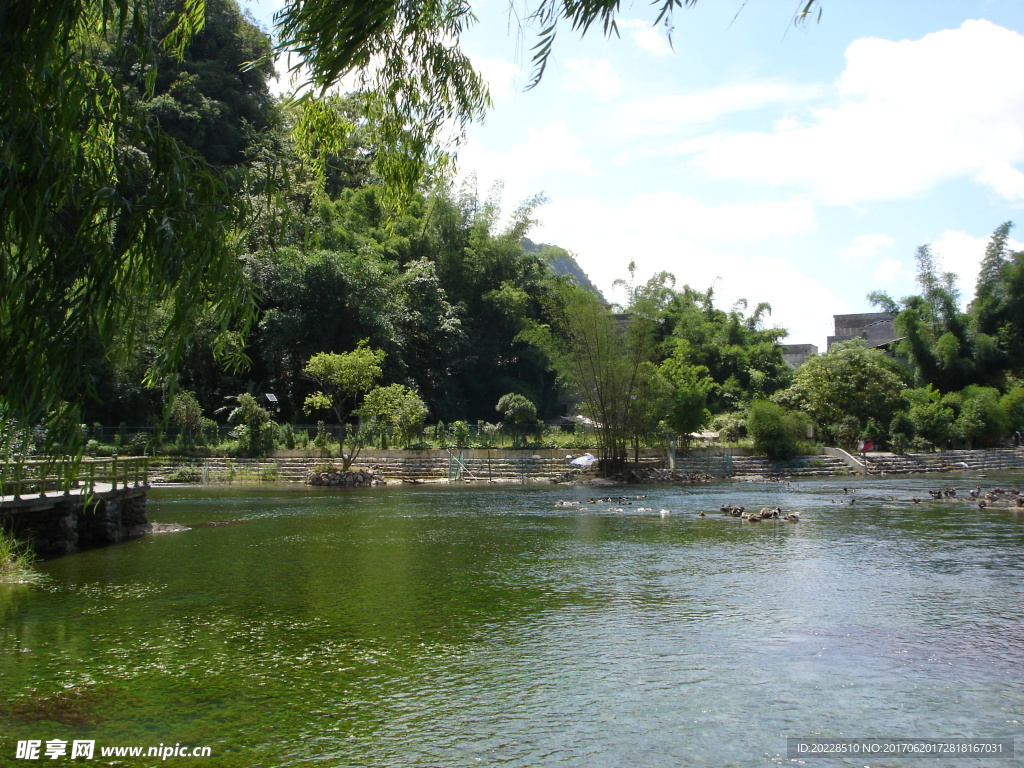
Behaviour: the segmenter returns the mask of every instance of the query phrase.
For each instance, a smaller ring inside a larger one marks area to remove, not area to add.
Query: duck
[[[706,513],[704,511],[700,511],[697,515],[699,517],[706,517]]]
[[[976,488],[972,490],[968,491],[969,495],[973,498],[978,498],[981,491],[980,486],[976,486]]]
[[[671,511],[664,508],[660,510],[660,515],[663,517],[667,516],[671,514]]]

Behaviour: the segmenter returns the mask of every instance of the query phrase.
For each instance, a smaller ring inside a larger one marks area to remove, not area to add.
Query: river
[[[406,486],[347,492],[279,486],[155,489],[149,499],[150,520],[191,525],[189,532],[155,535],[42,563],[42,583],[0,587],[0,765],[110,765],[98,752],[106,745],[209,747],[210,757],[122,758],[118,765],[387,767],[474,766],[625,768],[693,766],[903,766],[908,759],[877,754],[797,760],[787,750],[792,738],[905,739],[1013,739],[1024,723],[1024,516],[1004,506],[978,510],[966,488],[1014,485],[1024,477],[959,476],[639,488]],[[95,762],[80,758],[17,759],[18,741],[95,741]],[[801,511],[802,521],[750,523],[718,514],[723,503]],[[1016,756],[916,759],[911,765],[1024,766],[1024,739]],[[958,500],[932,501],[927,490],[956,484]],[[593,495],[648,495],[622,503],[587,503]],[[582,501],[588,511],[555,507],[558,500]]]

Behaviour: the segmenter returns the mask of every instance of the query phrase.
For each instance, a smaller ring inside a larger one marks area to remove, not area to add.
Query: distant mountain
[[[580,286],[595,293],[604,303],[605,299],[602,293],[592,282],[576,261],[572,254],[563,248],[547,244],[537,244],[525,237],[521,242],[525,251],[535,255],[551,269],[555,274],[571,276]]]

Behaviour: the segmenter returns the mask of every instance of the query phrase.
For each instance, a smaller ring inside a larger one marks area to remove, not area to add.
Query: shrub
[[[127,455],[133,456],[145,454],[149,443],[148,436],[144,433],[140,432],[136,432],[129,437],[126,442],[123,443],[121,452]]]
[[[467,422],[459,420],[452,423],[450,428],[451,432],[451,438],[453,439],[455,447],[460,448],[464,448],[468,446],[470,431],[470,426]]]
[[[760,399],[751,404],[747,419],[747,429],[753,440],[755,452],[765,455],[770,459],[778,461],[791,460],[799,454],[798,442],[806,440],[809,423],[808,419],[804,414],[787,410],[780,406]]]
[[[202,472],[200,468],[192,466],[178,466],[166,476],[166,481],[176,483],[197,483],[202,481]]]
[[[293,450],[296,446],[296,437],[293,428],[291,424],[286,424],[281,427],[280,434],[280,440],[287,450]]]

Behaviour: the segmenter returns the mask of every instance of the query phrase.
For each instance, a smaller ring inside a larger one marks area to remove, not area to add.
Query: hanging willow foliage
[[[386,0],[374,2],[332,2],[325,0],[290,0],[277,15],[279,40],[277,55],[288,54],[293,74],[307,79],[298,85],[307,100],[321,97],[341,81],[361,95],[367,126],[375,139],[375,170],[383,182],[382,203],[397,208],[407,202],[430,168],[440,172],[451,163],[448,149],[457,144],[470,121],[482,118],[490,104],[486,85],[458,44],[464,27],[475,20],[465,0]],[[302,152],[307,149],[306,137],[297,134],[296,146]],[[324,128],[325,111],[312,109]],[[342,134],[351,126],[336,124],[335,129]],[[317,155],[307,156],[316,164]]]
[[[74,401],[91,388],[85,361],[98,350],[115,361],[128,355],[136,331],[159,305],[170,315],[159,358],[149,375],[156,382],[176,367],[198,318],[211,316],[222,329],[221,352],[230,353],[234,331],[244,330],[253,318],[252,292],[243,279],[232,230],[245,215],[239,195],[230,194],[228,180],[157,128],[136,103],[155,81],[155,35],[140,7],[125,0],[81,0],[65,3],[10,0],[0,6],[0,252],[0,436],[12,438],[12,423],[47,425],[50,445],[74,439]],[[203,23],[203,0],[188,0],[175,17],[161,44],[177,54]],[[98,49],[106,44],[133,49],[135,87],[120,86],[99,63]]]

